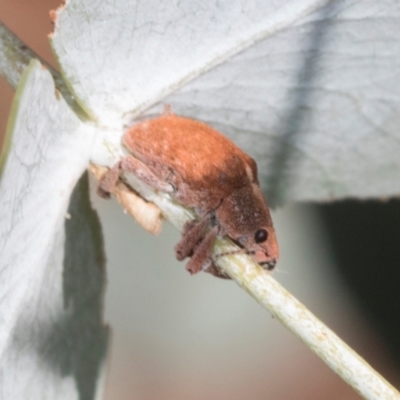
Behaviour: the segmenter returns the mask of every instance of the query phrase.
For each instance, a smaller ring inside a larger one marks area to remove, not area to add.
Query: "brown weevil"
[[[104,194],[111,192],[122,172],[131,173],[155,189],[169,193],[184,206],[194,209],[199,219],[188,223],[184,227],[181,240],[175,247],[176,256],[178,260],[191,257],[186,267],[189,272],[193,274],[203,270],[219,277],[228,277],[214,265],[211,259],[211,249],[216,236],[227,236],[237,244],[259,264],[267,270],[273,270],[279,255],[278,244],[269,210],[261,192],[257,176],[257,166],[254,160],[219,132],[202,122],[174,115],[168,108],[160,117],[140,122],[125,132],[122,140],[130,155],[123,158],[108,172],[100,182],[99,191]]]

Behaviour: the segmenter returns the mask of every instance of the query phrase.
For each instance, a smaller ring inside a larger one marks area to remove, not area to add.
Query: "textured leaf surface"
[[[114,126],[122,133],[122,123],[139,114],[155,115],[162,110],[162,104],[169,103],[177,113],[204,120],[230,136],[258,161],[262,184],[272,202],[278,203],[299,200],[325,200],[353,197],[365,198],[398,195],[400,191],[400,163],[398,155],[400,151],[400,78],[400,4],[394,0],[386,0],[381,2],[344,0],[331,2],[310,0],[301,2],[239,1],[199,3],[191,0],[166,2],[155,0],[146,2],[70,0],[58,14],[52,43],[65,76],[79,100],[105,126]]]
[[[32,61],[21,80],[14,103],[8,133],[11,143],[0,186],[0,360],[0,397],[6,399],[93,399],[106,350],[107,330],[102,326],[101,316],[104,279],[101,231],[98,220],[89,203],[86,176],[76,185],[87,165],[93,138],[90,128],[84,126],[55,91],[52,76],[36,61]],[[70,203],[70,195],[75,190]]]

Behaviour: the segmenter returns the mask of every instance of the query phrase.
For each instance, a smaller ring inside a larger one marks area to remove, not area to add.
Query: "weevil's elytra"
[[[275,233],[269,211],[258,184],[257,167],[255,161],[219,132],[202,122],[177,116],[169,111],[157,118],[141,122],[129,129],[123,136],[123,143],[131,153],[109,171],[108,175],[100,184],[100,188],[106,192],[115,184],[121,171],[131,172],[156,189],[170,192],[181,204],[194,209],[198,215],[200,221],[191,223],[185,227],[181,240],[176,247],[177,258],[181,259],[188,255],[193,254],[187,268],[192,273],[204,270],[220,277],[223,275],[210,261],[212,243],[216,235],[226,235],[238,244],[261,265],[271,270],[274,266],[279,254]]]

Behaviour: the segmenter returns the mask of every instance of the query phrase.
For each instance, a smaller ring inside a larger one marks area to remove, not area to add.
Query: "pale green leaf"
[[[87,175],[78,182],[86,169],[93,140],[91,128],[79,120],[56,91],[51,74],[36,61],[32,61],[21,80],[13,106],[8,131],[10,146],[0,185],[0,372],[0,397],[6,399],[93,399],[95,394],[101,392],[101,377],[106,351],[108,333],[101,320],[104,280],[104,263],[103,246],[99,222],[89,203]]]
[[[156,115],[162,111],[162,104],[169,103],[175,112],[208,122],[232,138],[258,161],[262,185],[273,203],[301,200],[330,200],[348,197],[368,198],[392,196],[400,194],[400,160],[399,106],[400,81],[398,74],[400,63],[400,4],[394,0],[380,2],[347,0],[329,2],[313,0],[298,2],[251,1],[199,2],[190,0],[166,2],[154,0],[146,2],[70,0],[58,13],[52,44],[65,77],[80,103],[104,126],[115,128],[118,141],[123,129],[123,123],[132,123],[131,118],[141,114]],[[92,157],[97,161],[100,149]]]

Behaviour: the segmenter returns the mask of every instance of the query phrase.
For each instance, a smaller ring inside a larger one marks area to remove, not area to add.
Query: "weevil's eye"
[[[257,243],[261,243],[266,241],[268,237],[268,232],[264,229],[259,229],[255,234],[255,242]]]

